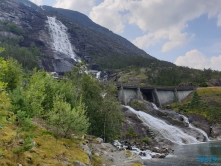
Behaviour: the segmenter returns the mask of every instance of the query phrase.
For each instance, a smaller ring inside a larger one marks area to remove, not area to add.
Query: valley
[[[75,11],[45,6],[38,6],[27,0],[0,0],[0,7],[0,154],[0,165],[6,166],[15,165],[23,166],[52,165],[100,166],[104,165],[108,166],[117,165],[127,166],[156,165],[169,165],[173,162],[177,162],[176,156],[183,162],[200,165],[196,155],[215,156],[216,160],[215,165],[221,163],[221,156],[215,147],[220,147],[221,133],[221,71],[209,69],[200,70],[186,67],[176,66],[175,64],[157,59],[135,46],[130,41],[95,23],[85,15]],[[188,153],[193,146],[193,152],[203,149],[201,153],[197,153],[191,157]],[[190,162],[183,156],[189,156]]]

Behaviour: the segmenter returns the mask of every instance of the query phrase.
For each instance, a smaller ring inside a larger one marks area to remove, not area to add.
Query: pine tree
[[[191,108],[195,108],[199,106],[200,102],[200,97],[197,92],[196,90],[194,93],[190,104]]]

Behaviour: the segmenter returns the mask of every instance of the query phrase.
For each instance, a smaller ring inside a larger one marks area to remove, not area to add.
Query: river
[[[221,164],[221,141],[211,142],[213,141],[209,142],[197,144],[181,145],[172,146],[171,148],[175,151],[173,155],[168,155],[166,158],[162,159],[152,159],[144,161],[145,166],[199,166],[203,165],[220,166]]]

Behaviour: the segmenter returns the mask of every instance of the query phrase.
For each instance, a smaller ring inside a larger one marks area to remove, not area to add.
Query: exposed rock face
[[[200,115],[194,114],[189,114],[187,115],[189,120],[192,124],[198,128],[202,129],[203,130],[208,134],[206,135],[210,135],[210,124],[206,119],[206,118]]]
[[[221,86],[221,79],[210,79],[209,82],[212,86]]]
[[[187,88],[196,88],[196,84],[195,86],[194,84],[190,82],[188,83],[182,83],[178,85],[178,87]]]
[[[220,140],[221,140],[221,125],[214,125],[216,126],[212,126],[211,129],[211,135],[212,137],[217,139]]]
[[[104,58],[107,56],[115,55],[134,56],[145,56],[149,58],[153,58],[140,49],[135,46],[127,40],[117,35],[105,28],[98,25],[94,23],[86,16],[78,12],[73,11],[64,9],[58,9],[50,7],[45,6],[39,7],[27,0],[9,0],[0,2],[0,21],[9,20],[7,21],[13,22],[24,30],[26,33],[24,36],[24,40],[20,45],[28,48],[33,41],[40,49],[43,53],[44,57],[41,57],[41,66],[47,71],[54,72],[59,72],[70,71],[72,67],[76,65],[75,61],[69,57],[68,57],[63,54],[58,52],[51,48],[52,40],[50,34],[49,25],[47,20],[47,16],[54,17],[62,23],[67,29],[67,35],[70,41],[72,48],[76,55],[87,62],[89,67],[93,67],[96,60],[95,56],[100,58]],[[12,37],[12,34],[6,34],[10,37]],[[5,33],[2,35],[6,35]]]

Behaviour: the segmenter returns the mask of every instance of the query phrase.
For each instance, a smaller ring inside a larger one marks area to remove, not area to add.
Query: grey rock
[[[76,166],[87,166],[87,165],[82,163],[78,161],[75,161],[74,164]]]
[[[101,138],[96,138],[96,141],[101,144],[102,142],[103,144],[103,139]]]

